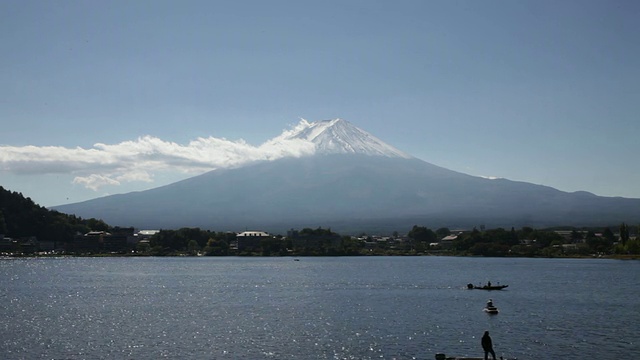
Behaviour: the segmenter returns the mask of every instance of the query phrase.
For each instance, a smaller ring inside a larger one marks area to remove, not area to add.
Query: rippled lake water
[[[532,259],[445,257],[385,257],[287,258],[86,258],[0,259],[0,353],[3,359],[155,359],[159,358],[212,359],[433,359],[438,352],[459,356],[481,356],[480,338],[485,330],[490,330],[497,355],[521,359],[640,359],[640,262],[599,259]],[[467,290],[465,284],[487,282],[510,284],[504,291]],[[490,316],[481,310],[490,297],[501,312]]]

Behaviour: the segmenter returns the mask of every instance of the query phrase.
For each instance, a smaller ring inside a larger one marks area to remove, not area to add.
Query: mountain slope
[[[218,231],[252,229],[260,229],[282,233],[292,227],[330,227],[334,230],[373,231],[403,231],[416,224],[438,227],[504,226],[607,225],[640,220],[640,199],[607,198],[585,193],[566,193],[549,187],[505,180],[491,180],[467,175],[441,168],[418,159],[354,154],[334,154],[260,162],[235,169],[217,170],[179,182],[147,191],[106,197],[81,203],[59,206],[57,210],[82,216],[100,218],[111,224],[149,228],[201,227]]]

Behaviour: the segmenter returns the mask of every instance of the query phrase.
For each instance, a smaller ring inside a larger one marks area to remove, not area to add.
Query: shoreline
[[[449,257],[478,257],[493,258],[530,259],[534,258],[543,259],[598,259],[621,260],[640,260],[640,255],[636,254],[632,254],[622,255],[618,254],[606,255],[593,255],[589,256],[585,255],[565,256],[485,256],[470,255],[448,254],[434,254],[430,253],[420,254],[362,254],[340,255],[303,255],[299,254],[277,255],[243,254],[215,255],[197,255],[181,253],[162,255],[154,255],[134,253],[128,254],[74,254],[53,253],[49,254],[4,254],[0,255],[0,259],[33,258],[90,258],[111,257],[115,258],[119,257],[123,258],[132,257],[191,257],[195,258],[206,257],[240,257],[244,258],[251,257],[292,258],[292,259],[316,257],[396,257],[411,257],[426,256]]]

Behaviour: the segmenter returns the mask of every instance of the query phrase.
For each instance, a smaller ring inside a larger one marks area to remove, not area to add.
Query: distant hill
[[[114,225],[144,228],[160,228],[199,227],[218,231],[252,229],[259,229],[281,233],[292,227],[330,227],[337,232],[379,232],[406,231],[416,224],[434,227],[466,228],[482,225],[489,227],[507,227],[594,226],[640,222],[640,199],[601,197],[586,192],[566,193],[550,187],[501,179],[493,180],[472,176],[442,168],[405,154],[344,120],[309,123],[308,127],[287,136],[315,142],[318,151],[312,156],[259,162],[232,169],[221,169],[165,186],[145,191],[109,196],[88,201],[55,207],[61,212],[102,219]]]
[[[106,230],[109,226],[100,220],[92,219],[86,220],[73,215],[69,215],[52,210],[47,209],[34,203],[30,198],[24,196],[20,193],[7,190],[0,186],[0,234],[13,238],[19,238],[36,236],[39,241],[65,241],[73,237],[77,232],[85,233],[92,229],[101,230]]]

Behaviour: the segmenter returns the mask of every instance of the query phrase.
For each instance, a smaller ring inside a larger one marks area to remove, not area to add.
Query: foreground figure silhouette
[[[492,340],[490,336],[489,335],[489,331],[485,331],[481,341],[482,347],[484,351],[484,360],[488,360],[488,356],[489,352],[492,356],[492,360],[496,360],[496,356],[494,351],[493,349]]]

